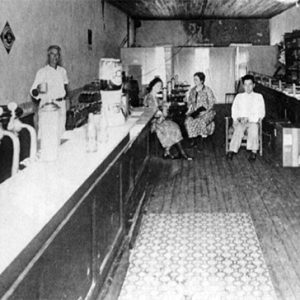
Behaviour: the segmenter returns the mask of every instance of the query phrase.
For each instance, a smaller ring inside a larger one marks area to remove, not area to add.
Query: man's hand
[[[249,119],[245,117],[240,117],[242,118],[237,118],[237,121],[241,123],[241,124],[245,124],[248,123]]]

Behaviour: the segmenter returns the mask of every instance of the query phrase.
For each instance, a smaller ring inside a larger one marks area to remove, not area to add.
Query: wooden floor
[[[265,144],[263,157],[259,157],[253,164],[247,161],[248,154],[244,149],[231,161],[227,161],[225,157],[224,134],[224,115],[228,113],[229,108],[224,105],[217,106],[216,127],[216,133],[204,141],[203,148],[200,152],[196,149],[186,150],[196,158],[192,161],[174,160],[164,160],[159,157],[152,158],[151,171],[148,192],[149,196],[145,208],[145,213],[153,212],[157,213],[180,212],[248,212],[252,217],[265,259],[279,300],[300,300],[300,294],[300,168],[282,168],[279,161],[275,159],[273,150]],[[113,296],[105,299],[115,299]],[[121,286],[121,282],[115,286]],[[113,294],[117,294],[116,289]]]
[[[152,167],[152,191],[146,207],[147,212],[248,212],[252,217],[255,227],[278,299],[296,300],[300,298],[300,168],[280,168],[280,162],[276,160],[272,149],[265,145],[263,157],[259,157],[253,164],[247,161],[248,154],[244,149],[231,161],[227,161],[225,157],[224,134],[224,126],[223,117],[227,110],[222,105],[218,109],[216,124],[216,133],[211,137],[205,140],[201,151],[193,149],[188,152],[196,158],[193,162],[180,160],[166,161],[154,157]]]

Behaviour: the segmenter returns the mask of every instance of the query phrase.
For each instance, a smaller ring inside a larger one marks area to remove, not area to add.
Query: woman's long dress
[[[158,107],[164,105],[163,101],[159,106],[159,101],[150,93],[145,96],[144,103],[145,106],[157,109],[157,111],[152,122],[152,131],[156,132],[158,138],[163,148],[169,148],[173,145],[179,142],[183,139],[180,128],[175,122],[166,119],[165,114]]]
[[[201,112],[197,117],[193,118],[190,116],[186,118],[185,124],[189,138],[193,138],[199,136],[206,137],[209,135],[213,134],[215,128],[215,124],[213,120],[216,113],[213,109],[216,100],[214,95],[211,89],[204,85],[202,91],[197,91],[195,86],[192,88],[188,98],[188,104],[189,112],[192,112],[199,108],[202,106],[207,110]]]

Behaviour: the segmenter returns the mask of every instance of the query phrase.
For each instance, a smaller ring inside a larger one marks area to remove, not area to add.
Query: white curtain
[[[225,103],[225,93],[235,93],[235,48],[229,47],[219,47],[217,48],[210,48],[210,62],[209,69],[207,72],[209,76],[207,76],[210,81],[210,85],[216,97],[217,103]],[[207,81],[208,86],[209,81]]]

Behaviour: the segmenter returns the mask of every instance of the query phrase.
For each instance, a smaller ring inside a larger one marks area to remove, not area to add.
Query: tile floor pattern
[[[250,215],[243,213],[186,213],[182,214],[148,214],[143,217],[142,225],[135,246],[130,255],[130,265],[118,300],[245,300],[256,299],[267,300],[276,299],[275,294]]]

